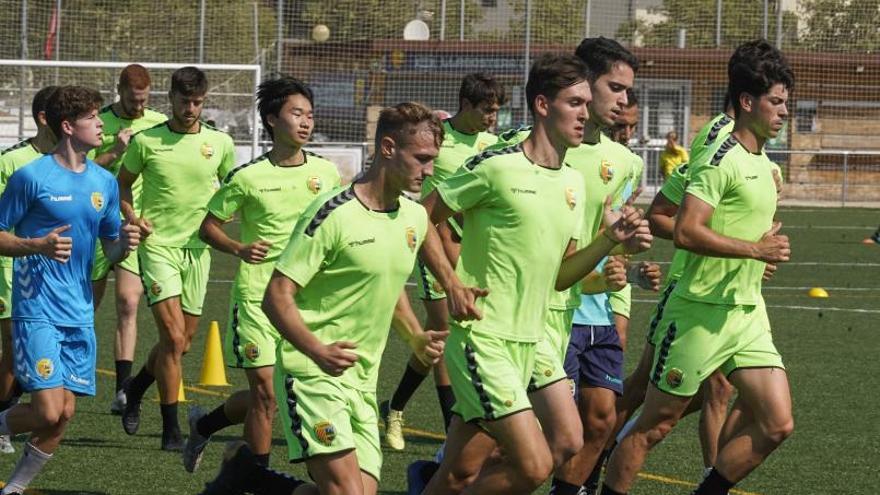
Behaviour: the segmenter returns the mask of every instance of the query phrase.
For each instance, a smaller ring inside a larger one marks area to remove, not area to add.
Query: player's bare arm
[[[225,253],[233,255],[250,264],[258,264],[263,262],[267,256],[272,245],[271,241],[258,240],[248,244],[244,244],[228,236],[223,229],[225,221],[208,212],[202,222],[199,231],[199,238],[214,248]]]
[[[413,310],[405,290],[402,290],[395,307],[392,322],[392,327],[402,339],[408,343],[417,359],[426,365],[434,365],[441,359],[448,331],[439,332],[432,330],[423,330]]]
[[[262,309],[283,338],[292,344],[300,351],[311,359],[325,372],[332,376],[339,376],[347,369],[353,366],[358,360],[358,355],[350,351],[357,347],[354,343],[345,341],[323,344],[307,327],[295,302],[294,297],[299,289],[298,285],[292,280],[278,271],[274,271],[263,298]]]
[[[691,194],[686,194],[676,222],[674,240],[676,247],[703,255],[732,258],[749,258],[771,263],[785,262],[789,260],[791,252],[788,237],[778,233],[782,225],[779,221],[757,242],[751,242],[722,235],[713,230],[707,225],[715,209],[711,205]]]
[[[38,238],[21,238],[10,232],[0,231],[0,255],[11,257],[20,257],[38,254],[45,256],[59,262],[64,263],[70,258],[72,247],[72,238],[62,235],[70,228],[69,224],[54,229],[45,236]]]
[[[133,198],[132,187],[138,176],[138,175],[131,172],[124,167],[122,167],[119,172],[117,179],[119,187],[120,203],[120,209],[124,218],[130,223],[139,227],[141,231],[141,239],[145,238],[152,233],[152,223],[135,212],[133,205]]]
[[[126,150],[130,142],[133,132],[131,128],[126,128],[121,130],[117,133],[115,142],[112,149],[95,157],[94,161],[106,169],[108,167],[122,156]]]
[[[118,263],[124,259],[137,249],[141,239],[141,229],[137,226],[127,222],[121,226],[119,237],[114,240],[101,239],[102,247],[107,258],[112,264]]]
[[[675,226],[675,217],[680,206],[674,203],[661,192],[658,192],[654,198],[648,210],[647,215],[652,235],[668,240],[672,240]]]

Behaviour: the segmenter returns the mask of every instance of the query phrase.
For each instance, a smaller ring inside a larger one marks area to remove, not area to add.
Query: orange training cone
[[[199,384],[207,386],[230,386],[226,378],[220,334],[218,321],[211,321],[205,344],[205,348]]]

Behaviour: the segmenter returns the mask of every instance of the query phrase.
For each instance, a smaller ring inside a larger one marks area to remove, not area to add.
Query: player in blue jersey
[[[13,293],[13,344],[16,354],[15,375],[24,390],[31,393],[31,402],[19,404],[0,413],[0,434],[31,433],[23,454],[0,494],[21,494],[56,450],[75,409],[75,395],[95,395],[96,347],[90,276],[96,243],[99,238],[109,261],[118,261],[126,257],[139,244],[140,232],[136,226],[121,225],[118,188],[113,175],[85,157],[88,151],[101,143],[102,124],[97,115],[102,98],[95,90],[67,85],[59,89],[48,101],[46,112],[48,123],[59,142],[53,152],[21,168],[12,175],[0,201],[0,254],[14,258]]]

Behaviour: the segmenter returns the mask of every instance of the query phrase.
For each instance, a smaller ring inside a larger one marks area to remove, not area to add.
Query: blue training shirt
[[[71,258],[64,264],[42,255],[33,255],[15,258],[13,276],[13,320],[47,320],[58,326],[93,326],[93,296],[90,278],[97,238],[118,239],[121,222],[117,181],[113,175],[90,160],[86,161],[85,171],[77,173],[61,166],[50,153],[18,169],[10,178],[0,201],[0,231],[14,231],[16,236],[23,238],[38,238],[61,226],[70,225],[69,229],[59,235],[72,238]]]

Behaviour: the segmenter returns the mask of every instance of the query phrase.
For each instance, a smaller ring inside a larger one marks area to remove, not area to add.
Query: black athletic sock
[[[602,491],[601,489],[600,495],[628,495],[624,492],[618,492],[612,489],[605,484],[602,485]]]
[[[583,485],[588,493],[594,493],[597,491],[602,470],[611,452],[611,449],[602,451],[592,471]]]
[[[444,427],[447,433],[453,416],[452,407],[456,401],[451,386],[447,385],[441,385],[436,387],[436,390],[442,413],[444,422]]]
[[[24,390],[16,378],[13,383],[12,391],[11,395],[10,400],[17,401],[24,394]]]
[[[692,495],[726,495],[735,484],[729,481],[725,478],[713,467],[705,477],[698,487],[692,493]]]
[[[549,495],[578,495],[581,488],[580,486],[572,484],[554,477],[552,480],[551,489],[550,487]]]
[[[251,451],[247,445],[242,445],[236,454],[230,462],[235,472],[235,478],[242,481],[247,480],[248,490],[257,495],[290,494],[305,482],[285,474],[274,471],[258,464],[257,458]]]
[[[263,454],[254,454],[254,461],[258,466],[267,467],[269,466],[270,457],[270,453]]]
[[[128,402],[140,402],[145,392],[155,381],[155,377],[144,366],[134,377],[129,383],[127,397]]]
[[[163,424],[163,436],[174,431],[179,431],[178,414],[178,401],[170,404],[160,404],[160,408]]]
[[[128,360],[115,360],[116,382],[116,387],[115,389],[117,393],[122,389],[123,382],[131,375],[131,371],[133,362]]]
[[[218,431],[233,424],[225,414],[225,404],[221,404],[211,412],[199,419],[196,425],[199,434],[205,437],[209,437]]]
[[[397,411],[403,411],[407,403],[423,381],[424,381],[427,375],[421,373],[408,364],[400,381],[390,401],[390,408]]]

